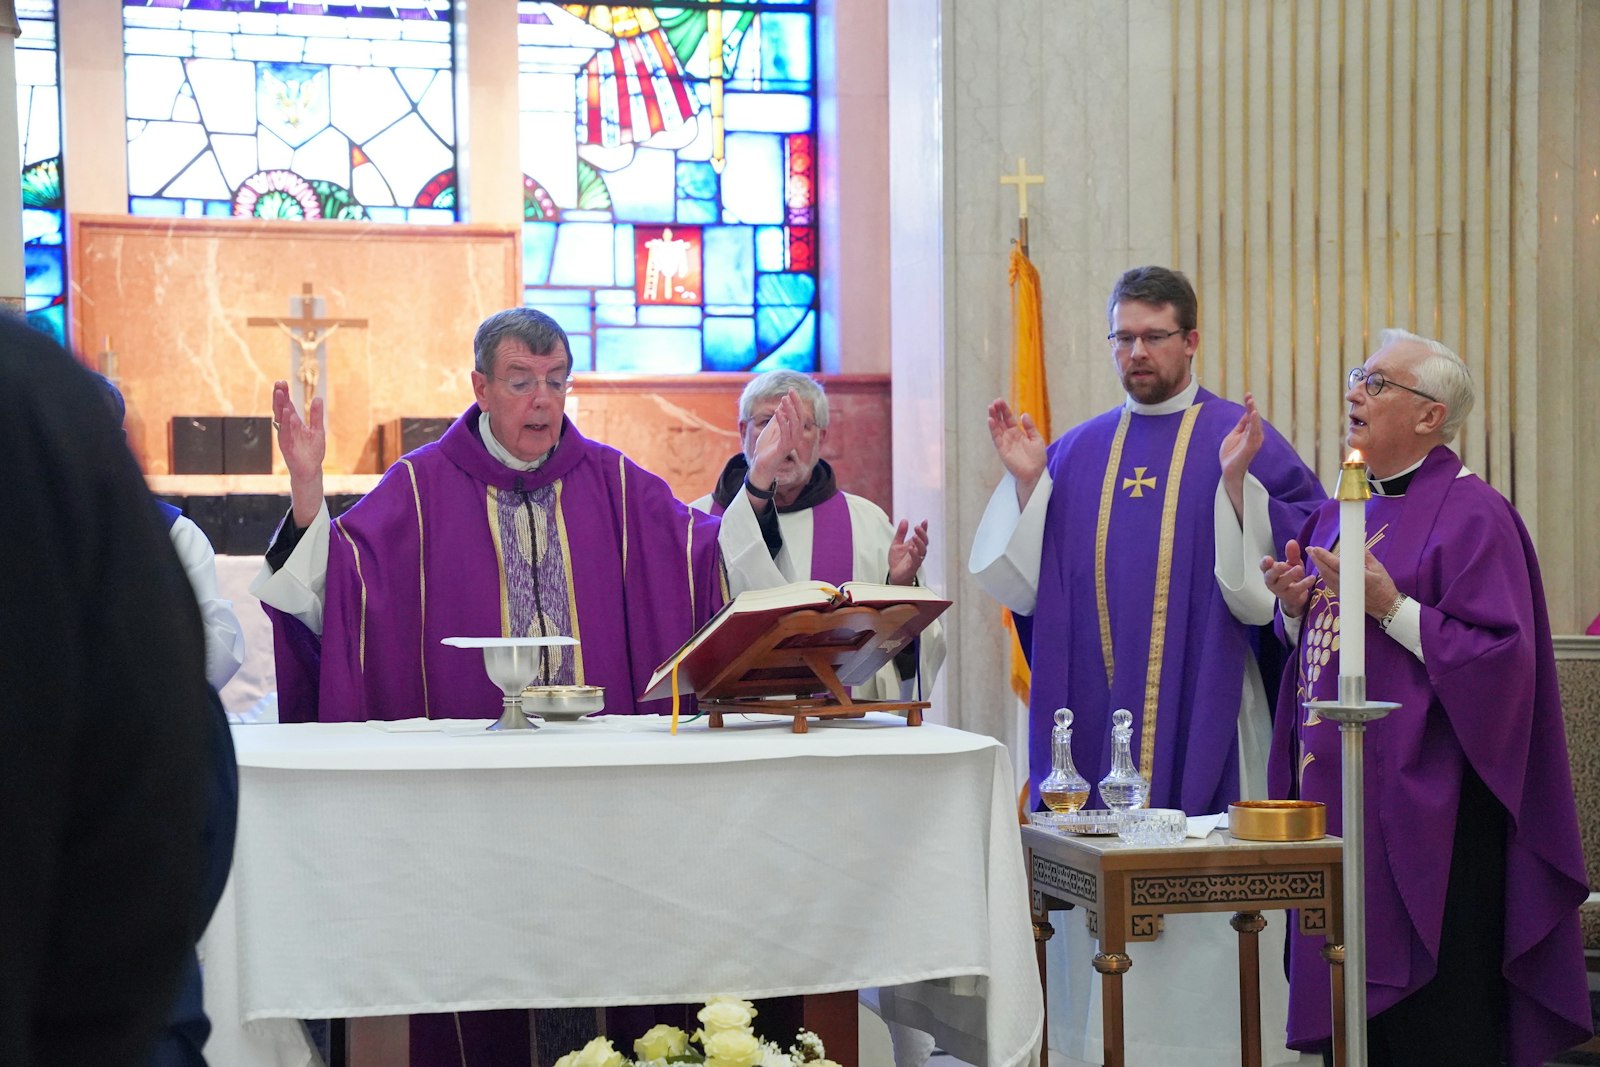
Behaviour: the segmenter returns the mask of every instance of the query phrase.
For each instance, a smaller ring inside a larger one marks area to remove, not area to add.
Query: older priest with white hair
[[[823,388],[805,373],[779,369],[753,377],[739,399],[739,426],[743,450],[729,459],[712,493],[695,501],[693,507],[722,517],[721,544],[728,566],[731,593],[810,579],[836,585],[850,580],[905,585],[917,584],[928,544],[927,521],[912,527],[907,519],[894,524],[874,502],[840,489],[832,467],[821,456],[829,422],[829,403]],[[946,654],[942,628],[936,620],[915,641],[872,679],[852,690],[856,699],[907,699],[930,689]],[[799,417],[792,449],[784,454],[760,444],[771,422],[792,412]]]

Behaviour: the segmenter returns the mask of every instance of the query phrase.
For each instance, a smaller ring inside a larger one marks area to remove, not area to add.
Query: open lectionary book
[[[850,607],[886,608],[908,604],[916,611],[874,650],[874,654],[852,659],[849,676],[841,672],[840,681],[847,685],[861,684],[949,607],[951,602],[926,588],[852,581],[836,587],[823,582],[808,581],[740,593],[711,618],[653,673],[641,701],[671,696],[671,673],[678,664],[678,686],[680,693],[700,693],[715,674],[766,634],[780,618],[798,611],[830,612]],[[795,641],[816,640],[813,635]]]

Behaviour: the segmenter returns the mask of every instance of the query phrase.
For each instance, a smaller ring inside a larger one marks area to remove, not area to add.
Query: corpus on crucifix
[[[289,377],[292,398],[298,411],[306,415],[311,400],[320,395],[328,403],[328,389],[326,381],[327,356],[325,343],[329,336],[341,327],[365,328],[368,324],[366,319],[322,317],[324,301],[313,294],[313,283],[305,282],[300,296],[291,298],[290,318],[250,317],[246,323],[251,326],[276,326],[289,336],[291,344],[291,371]]]

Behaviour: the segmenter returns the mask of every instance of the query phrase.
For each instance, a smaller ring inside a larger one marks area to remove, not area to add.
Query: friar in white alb
[[[730,579],[730,593],[811,579],[836,585],[851,580],[904,585],[920,584],[920,568],[928,548],[927,523],[892,522],[877,504],[839,489],[832,467],[821,456],[829,419],[828,399],[821,386],[805,374],[781,369],[756,376],[740,397],[739,426],[743,451],[729,459],[712,493],[692,503],[694,507],[722,517],[720,540]],[[870,681],[852,689],[857,699],[909,699],[929,692],[946,653],[941,624],[934,622],[907,648]],[[799,446],[774,462],[763,462],[756,449],[756,440],[787,397],[800,419]]]

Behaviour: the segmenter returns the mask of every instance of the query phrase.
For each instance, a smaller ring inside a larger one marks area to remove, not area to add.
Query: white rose
[[[737,998],[720,996],[712,998],[696,1015],[709,1035],[727,1029],[748,1029],[757,1011],[751,1002]]]
[[[768,1043],[763,1046],[762,1057],[758,1067],[795,1067],[795,1062],[791,1056],[775,1044]]]
[[[762,1044],[748,1029],[723,1029],[712,1033],[704,1039],[703,1044],[707,1067],[752,1067],[761,1062],[764,1050]]]
[[[625,1060],[624,1056],[616,1050],[609,1039],[602,1037],[595,1037],[583,1049],[576,1054],[576,1058],[567,1067],[623,1067]],[[563,1067],[559,1063],[556,1067]]]
[[[554,1067],[573,1067],[579,1054],[575,1051],[566,1054],[562,1056],[555,1062]]]
[[[682,1029],[665,1024],[656,1024],[634,1043],[635,1056],[641,1060],[663,1060],[670,1057],[683,1055],[687,1051],[688,1036]]]

